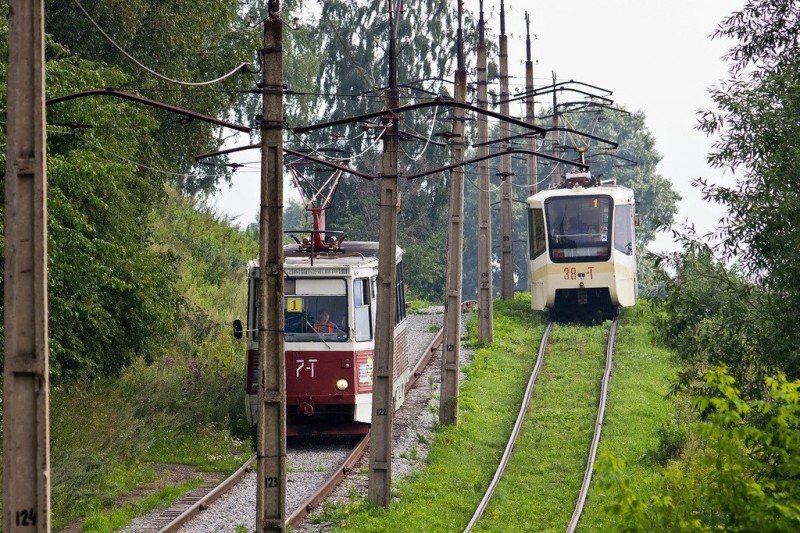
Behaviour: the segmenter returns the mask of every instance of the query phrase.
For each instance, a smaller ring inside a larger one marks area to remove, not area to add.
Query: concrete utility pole
[[[478,164],[478,303],[479,343],[486,344],[493,342],[493,293],[490,194],[489,163],[488,159],[482,159]],[[488,110],[487,79],[487,51],[484,38],[485,23],[483,9],[483,1],[481,0],[480,7],[478,59],[477,59],[478,107],[484,111]],[[488,120],[486,114],[480,113],[478,119],[478,156],[484,158],[489,155],[488,138]]]
[[[526,61],[525,65],[526,75],[526,91],[528,95],[526,99],[526,119],[529,124],[535,125],[534,73],[531,50],[530,21],[530,16],[526,11],[525,15],[527,35],[526,38]],[[534,195],[537,191],[538,175],[538,163],[535,155],[529,154],[527,157],[529,195]],[[536,149],[536,140],[533,136],[529,136],[527,140],[527,146],[529,151],[534,152]]]
[[[553,87],[552,108],[552,127],[551,154],[554,157],[561,157],[560,147],[559,134],[557,129],[559,125],[557,97],[556,82],[556,76],[555,72],[552,72]],[[553,186],[559,185],[561,181],[560,174],[560,163],[555,162],[550,180],[550,185]]]
[[[501,296],[504,300],[513,298],[514,290],[513,248],[512,185],[511,154],[503,154],[500,159],[500,174],[502,181],[500,211],[501,233]],[[508,61],[508,52],[507,37],[505,33],[505,17],[504,2],[501,0],[500,22],[501,26],[499,59],[500,57],[500,66],[501,106],[500,113],[504,116],[509,116]],[[502,138],[510,137],[510,126],[505,122],[500,122],[499,127],[499,133]],[[509,147],[508,141],[503,141],[501,149],[505,152]]]
[[[259,279],[258,301],[259,377],[259,404],[257,433],[257,483],[256,532],[284,532],[286,525],[286,414],[283,299],[284,291],[283,266],[284,262],[283,243],[283,34],[279,0],[269,0],[269,15],[264,22],[264,48],[262,52],[263,78],[263,107],[261,121],[261,181]]]
[[[400,206],[398,190],[398,164],[399,156],[398,145],[399,127],[397,115],[392,115],[388,128],[383,135],[383,152],[382,175],[380,180],[379,243],[378,257],[379,263],[374,366],[373,371],[373,388],[368,495],[371,502],[389,509],[391,500],[391,479],[393,408],[394,341],[396,293],[396,258],[398,213]],[[389,54],[389,88],[386,93],[388,110],[399,108],[399,92],[397,88],[396,51],[396,31],[401,1],[389,0],[390,33]]]
[[[441,374],[440,403],[439,419],[442,424],[458,424],[459,373],[460,353],[463,245],[464,167],[460,165],[464,160],[465,140],[464,108],[455,108],[452,134],[452,163],[458,166],[450,170],[450,225],[448,235],[447,273],[446,277],[444,331]],[[455,101],[465,104],[466,94],[467,73],[464,67],[464,57],[462,27],[462,18],[463,2],[459,1],[458,8],[457,55],[457,69],[455,75]]]
[[[5,353],[3,407],[3,530],[7,532],[50,532],[50,499],[48,337],[46,148],[45,137],[44,0],[10,0],[7,120],[7,157],[5,181],[5,248],[4,303]]]

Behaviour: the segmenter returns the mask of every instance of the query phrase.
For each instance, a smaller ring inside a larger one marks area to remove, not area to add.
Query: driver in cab
[[[317,320],[315,322],[313,326],[314,330],[319,333],[329,333],[342,331],[335,323],[330,320],[330,313],[328,309],[321,309],[318,314]]]

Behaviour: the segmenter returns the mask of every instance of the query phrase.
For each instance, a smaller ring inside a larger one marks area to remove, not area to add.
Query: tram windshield
[[[551,259],[555,262],[602,261],[610,259],[610,245],[611,211],[612,199],[606,195],[605,196],[554,197],[545,201],[546,222],[548,230],[547,235]]]
[[[286,279],[284,289],[284,317],[285,341],[290,342],[337,342],[346,341],[348,337],[348,313],[345,279]]]

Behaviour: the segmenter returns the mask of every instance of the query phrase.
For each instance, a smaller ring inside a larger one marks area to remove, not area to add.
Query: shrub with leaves
[[[633,493],[625,479],[623,463],[611,457],[605,457],[600,466],[600,479],[606,488],[616,492],[615,504],[608,511],[624,520],[624,531],[748,531],[781,532],[797,531],[800,526],[800,391],[800,381],[789,381],[782,375],[765,379],[768,399],[745,401],[725,366],[704,373],[706,393],[695,397],[693,403],[700,418],[695,428],[699,442],[663,470],[658,494],[647,496]]]

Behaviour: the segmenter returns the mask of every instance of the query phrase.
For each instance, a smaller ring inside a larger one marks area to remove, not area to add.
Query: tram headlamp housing
[[[347,379],[343,378],[339,378],[336,382],[335,385],[336,389],[340,391],[344,391],[348,389],[349,387],[349,383]]]

